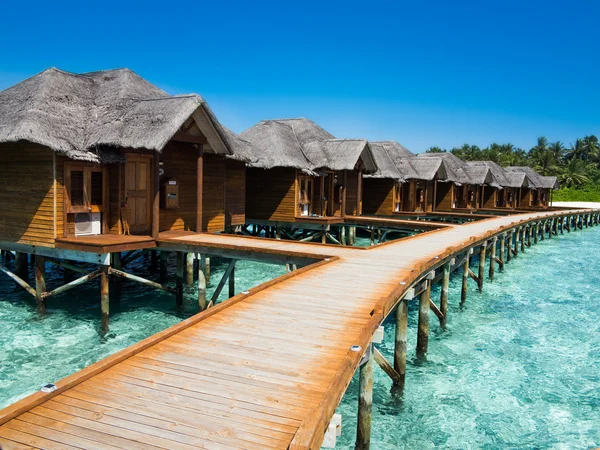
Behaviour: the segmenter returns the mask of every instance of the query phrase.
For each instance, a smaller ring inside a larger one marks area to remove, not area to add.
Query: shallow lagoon
[[[568,449],[600,446],[600,278],[600,229],[591,228],[537,243],[506,265],[504,273],[497,273],[493,283],[486,281],[483,294],[477,292],[472,280],[465,309],[459,309],[461,270],[451,279],[448,329],[442,332],[435,316],[431,316],[429,353],[426,361],[415,360],[417,304],[410,304],[409,341],[406,389],[403,398],[391,396],[389,378],[375,365],[372,449],[433,448],[467,449],[524,448],[545,448]],[[338,439],[337,449],[353,449],[355,441],[358,376],[354,376],[338,410],[343,416],[342,437]],[[386,323],[385,341],[378,346],[388,360],[393,361],[394,325],[392,320]],[[432,290],[432,297],[438,302],[439,288]]]

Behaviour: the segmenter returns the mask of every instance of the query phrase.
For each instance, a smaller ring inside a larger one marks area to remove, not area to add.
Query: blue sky
[[[338,137],[397,140],[418,153],[433,145],[450,148],[467,142],[483,146],[493,142],[508,142],[529,149],[540,134],[567,144],[586,134],[600,134],[599,43],[598,24],[600,2],[507,1],[351,2],[270,2],[106,2],[4,2],[0,8],[0,90],[51,66],[74,72],[127,67],[173,94],[196,92],[205,97],[222,123],[238,133],[262,119],[308,116]]]

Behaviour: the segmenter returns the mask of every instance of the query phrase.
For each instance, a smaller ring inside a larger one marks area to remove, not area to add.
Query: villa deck
[[[366,348],[377,328],[407,290],[427,273],[460,252],[478,245],[493,236],[530,221],[566,215],[562,212],[540,212],[491,218],[458,226],[423,222],[423,226],[437,227],[431,232],[365,249],[230,236],[172,234],[159,238],[158,245],[214,246],[263,252],[276,248],[308,255],[321,261],[262,285],[203,312],[56,383],[58,390],[52,393],[35,393],[0,412],[0,443],[4,450],[16,448],[83,448],[254,449],[259,448],[284,449],[319,448],[326,428],[363,355],[350,349],[354,344]]]

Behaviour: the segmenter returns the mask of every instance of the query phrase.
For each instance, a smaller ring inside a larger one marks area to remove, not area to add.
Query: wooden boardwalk
[[[58,391],[52,394],[35,393],[0,412],[0,442],[2,449],[31,448],[139,449],[144,448],[186,449],[255,449],[318,448],[333,413],[359,363],[360,354],[349,349],[354,345],[367,346],[375,330],[407,289],[425,273],[453,255],[521,222],[566,214],[562,211],[497,217],[457,226],[448,226],[417,236],[376,246],[367,250],[324,245],[230,237],[182,236],[169,238],[203,245],[238,246],[306,253],[328,258],[239,295],[58,382]]]

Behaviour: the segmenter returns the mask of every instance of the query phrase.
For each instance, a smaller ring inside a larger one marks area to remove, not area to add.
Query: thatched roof
[[[160,152],[185,122],[193,117],[202,133],[206,136],[211,150],[234,157],[234,148],[240,142],[219,123],[205,101],[198,94],[171,96],[128,69],[120,69],[78,74],[71,73],[51,68],[0,92],[0,143],[26,141],[43,145],[74,159],[95,162],[110,162],[110,153],[117,148],[147,149]]]
[[[519,188],[524,187],[526,188],[533,184],[525,172],[513,172],[505,171],[505,176],[509,181],[511,185],[510,187],[514,187]]]
[[[469,179],[471,185],[485,185],[483,184],[493,185],[495,184],[495,180],[491,171],[489,167],[485,166],[465,165],[462,169]]]
[[[250,166],[263,168],[290,167],[306,171],[310,173],[320,169],[339,170],[352,170],[361,157],[368,171],[376,171],[376,166],[368,142],[361,139],[338,139],[310,120],[303,118],[296,119],[282,119],[262,121],[241,133],[239,137],[252,144],[253,157],[254,161]]]
[[[472,166],[476,166],[480,167],[484,166],[489,168],[493,176],[494,180],[490,185],[501,188],[510,187],[520,187],[518,186],[514,186],[512,181],[506,177],[506,172],[501,166],[496,163],[492,161],[469,161],[466,165]]]
[[[417,155],[419,158],[430,159],[435,159],[433,160],[441,159],[443,163],[446,173],[446,178],[440,178],[440,180],[453,182],[458,185],[467,184],[477,184],[470,179],[467,173],[464,169],[466,163],[452,153],[444,152],[442,153],[425,153]]]
[[[541,189],[557,189],[560,187],[556,176],[543,176],[539,174],[531,168],[526,166],[510,166],[505,168],[506,172],[510,172],[525,173],[531,182],[529,187]]]
[[[369,144],[377,169],[373,174],[366,176],[373,178],[382,178],[393,179],[397,181],[404,182],[405,178],[400,172],[394,161],[398,161],[399,165],[402,165],[401,160],[407,158],[414,157],[412,153],[395,141],[380,141],[374,142],[370,141]]]

